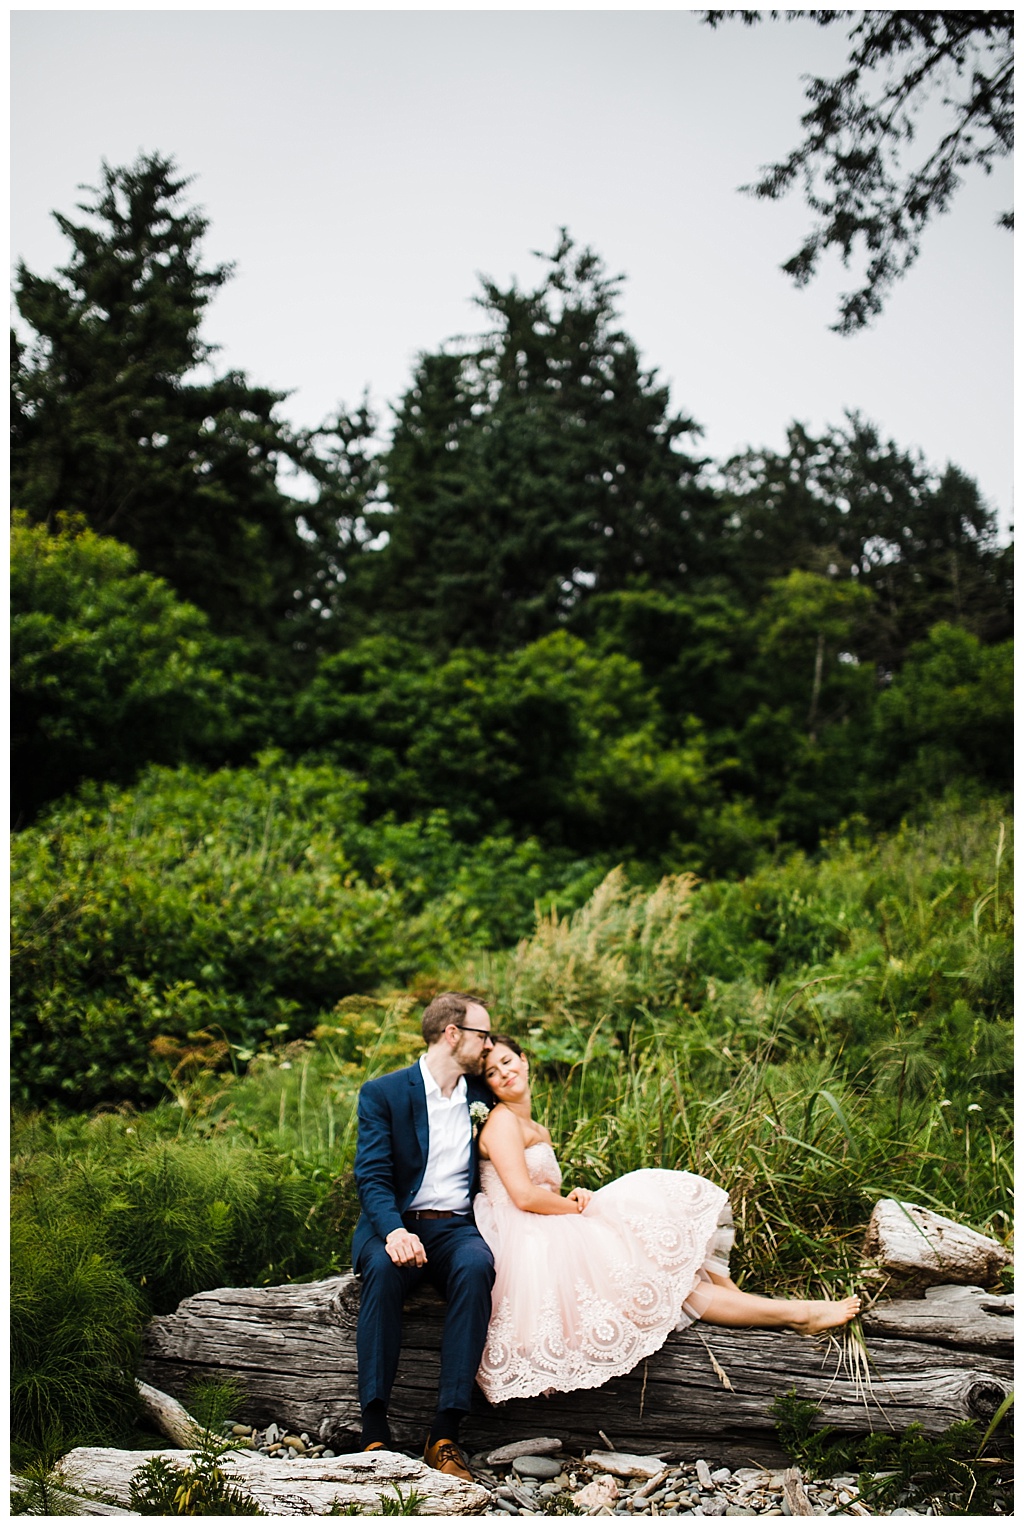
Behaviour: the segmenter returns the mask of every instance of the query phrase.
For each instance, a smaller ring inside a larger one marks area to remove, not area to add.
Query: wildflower
[[[973,1103],[968,1106],[966,1110],[968,1113],[982,1110],[981,1105]]]
[[[937,1104],[941,1107],[947,1107],[951,1105],[951,1099],[943,1099]]]

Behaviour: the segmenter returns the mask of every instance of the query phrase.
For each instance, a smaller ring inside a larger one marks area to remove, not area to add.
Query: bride
[[[479,1134],[481,1191],[474,1200],[475,1222],[496,1258],[492,1319],[477,1381],[491,1403],[548,1392],[592,1388],[627,1372],[664,1344],[669,1332],[698,1320],[733,1327],[788,1327],[812,1335],[850,1322],[860,1310],[857,1296],[833,1302],[773,1299],[744,1293],[729,1278],[728,1256],[733,1240],[732,1218],[726,1191],[690,1172],[649,1169],[632,1172],[593,1192],[579,1187],[562,1197],[561,1174],[547,1130],[532,1118],[528,1060],[515,1040],[495,1034],[483,1074],[497,1100]]]

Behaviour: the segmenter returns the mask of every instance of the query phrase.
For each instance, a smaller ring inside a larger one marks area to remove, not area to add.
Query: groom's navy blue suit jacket
[[[360,1254],[367,1241],[376,1234],[383,1240],[393,1230],[404,1227],[402,1217],[423,1181],[429,1149],[429,1131],[425,1089],[419,1063],[363,1084],[358,1099],[358,1137],[354,1173],[362,1209],[352,1242],[352,1264],[358,1268]],[[492,1105],[494,1099],[482,1080],[466,1075],[468,1104],[478,1099]],[[474,1130],[470,1164],[470,1195],[478,1188],[478,1155]]]

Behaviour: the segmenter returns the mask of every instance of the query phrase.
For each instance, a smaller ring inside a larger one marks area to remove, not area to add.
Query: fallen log
[[[10,1479],[11,1514],[48,1515],[63,1514],[67,1516],[92,1515],[112,1516],[137,1515],[137,1512],[93,1500],[58,1488],[52,1484],[47,1486],[45,1504],[38,1487],[33,1481],[12,1473]]]
[[[713,1443],[716,1457],[726,1464],[786,1462],[775,1439],[771,1403],[789,1390],[819,1406],[822,1422],[850,1435],[875,1430],[898,1433],[914,1421],[932,1435],[961,1419],[989,1420],[1012,1387],[1012,1364],[999,1347],[971,1335],[975,1322],[967,1321],[962,1339],[954,1339],[956,1321],[946,1313],[940,1335],[888,1304],[878,1304],[865,1319],[868,1371],[844,1355],[842,1341],[768,1330],[735,1330],[698,1324],[671,1335],[663,1348],[631,1373],[592,1390],[489,1406],[480,1394],[461,1434],[469,1451],[489,1449],[520,1436],[551,1435],[578,1454],[593,1447],[603,1428],[619,1450],[693,1459]],[[247,1396],[238,1418],[260,1428],[273,1420],[347,1450],[355,1445],[359,1429],[354,1341],[360,1279],[350,1274],[314,1283],[258,1289],[218,1289],[187,1298],[173,1314],[152,1319],[144,1338],[142,1377],[166,1392],[184,1397],[196,1377],[235,1378]],[[437,1394],[441,1301],[428,1289],[407,1305],[400,1367],[390,1409],[394,1443],[418,1451]],[[725,1389],[713,1363],[725,1371],[733,1387]],[[984,1312],[1004,1329],[1013,1319]]]
[[[158,1431],[181,1448],[189,1449],[197,1444],[197,1434],[201,1429],[194,1417],[173,1397],[137,1379],[136,1384],[142,1416]]]
[[[867,1228],[863,1250],[865,1257],[893,1279],[904,1297],[938,1284],[994,1285],[1010,1259],[1009,1252],[995,1240],[920,1206],[891,1199],[881,1199],[874,1208]]]
[[[238,1449],[225,1453],[223,1467],[236,1477],[238,1487],[253,1498],[265,1513],[285,1515],[329,1514],[334,1506],[359,1506],[366,1513],[381,1513],[381,1500],[397,1502],[396,1487],[407,1500],[411,1491],[419,1496],[418,1515],[474,1515],[485,1508],[490,1497],[482,1486],[443,1474],[404,1454],[382,1451],[327,1458],[299,1458],[283,1461]],[[69,1452],[59,1464],[63,1486],[72,1494],[97,1494],[126,1507],[130,1502],[130,1479],[151,1457],[163,1457],[179,1468],[187,1467],[193,1454],[182,1450],[123,1450],[99,1447],[81,1447]]]
[[[875,1305],[861,1317],[865,1334],[915,1339],[979,1352],[986,1351],[1012,1358],[1014,1295],[991,1294],[979,1287],[944,1285],[928,1287],[922,1299],[897,1299]]]

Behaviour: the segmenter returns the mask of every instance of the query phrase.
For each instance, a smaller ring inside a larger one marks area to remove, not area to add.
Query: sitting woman
[[[732,1218],[726,1191],[690,1172],[649,1169],[632,1172],[593,1192],[580,1188],[561,1196],[561,1173],[546,1129],[532,1118],[527,1058],[515,1040],[496,1034],[483,1073],[497,1101],[479,1135],[481,1191],[473,1202],[477,1226],[493,1252],[496,1266],[492,1316],[478,1381],[491,1403],[548,1392],[592,1388],[627,1372],[662,1345],[670,1332],[698,1320],[733,1327],[787,1327],[812,1335],[849,1323],[859,1312],[860,1300],[818,1301],[772,1299],[742,1292],[729,1277],[728,1256],[733,1240]]]

